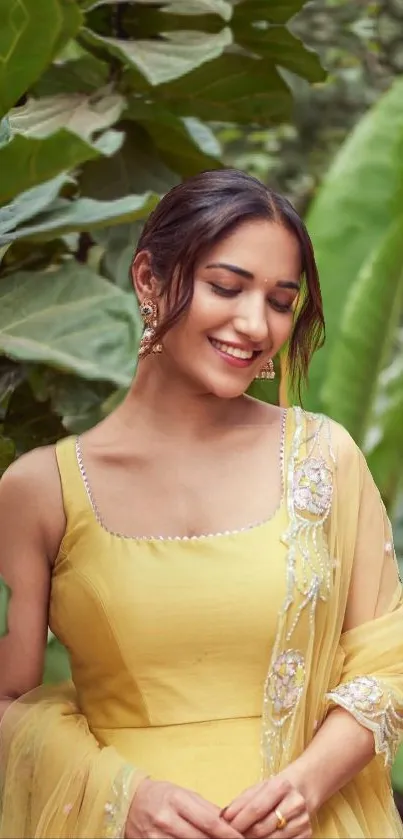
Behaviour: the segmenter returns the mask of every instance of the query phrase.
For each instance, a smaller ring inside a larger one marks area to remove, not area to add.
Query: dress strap
[[[56,444],[56,455],[62,490],[64,507],[67,523],[67,531],[79,516],[83,516],[89,517],[91,513],[91,506],[83,479],[81,473],[77,456],[77,438],[74,436],[69,436],[60,440]]]

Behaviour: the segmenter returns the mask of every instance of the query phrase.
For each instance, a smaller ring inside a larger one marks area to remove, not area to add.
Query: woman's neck
[[[200,391],[183,381],[176,381],[171,377],[165,378],[157,364],[152,368],[141,365],[124,401],[115,413],[115,418],[128,429],[140,426],[170,436],[179,437],[184,443],[186,439],[205,439],[216,434],[220,430],[246,421],[250,400],[243,395],[233,399],[221,398],[210,393]]]

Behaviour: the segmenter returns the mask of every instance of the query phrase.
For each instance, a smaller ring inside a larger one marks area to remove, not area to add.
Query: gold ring
[[[287,823],[287,819],[284,817],[279,808],[276,808],[274,812],[277,818],[277,822],[276,829],[278,830],[282,830],[286,827]]]

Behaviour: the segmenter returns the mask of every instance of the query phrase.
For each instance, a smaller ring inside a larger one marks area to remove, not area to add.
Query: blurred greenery
[[[403,141],[401,1],[331,0],[217,0],[117,2],[110,0],[22,0],[1,12],[0,80],[0,472],[25,451],[92,426],[106,415],[126,390],[135,369],[140,324],[128,277],[131,257],[144,219],[163,193],[185,176],[229,164],[246,170],[288,195],[306,219],[317,252],[327,324],[327,343],[315,358],[304,404],[344,423],[364,450],[393,521],[398,558],[403,562]],[[277,381],[253,385],[254,396],[275,402],[291,400],[285,366],[276,359]],[[50,635],[44,680],[63,679],[69,672],[67,654],[54,637]],[[8,593],[0,581],[0,633],[6,631]],[[400,753],[394,769],[394,786],[403,793],[403,758]]]

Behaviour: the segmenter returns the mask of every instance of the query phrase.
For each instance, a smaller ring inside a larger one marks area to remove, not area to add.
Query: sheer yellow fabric
[[[324,805],[314,819],[314,839],[358,839],[403,837],[390,786],[389,767],[403,732],[403,605],[390,526],[381,500],[361,453],[340,425],[292,408],[287,417],[284,464],[284,500],[274,519],[245,533],[185,542],[120,540],[103,530],[93,514],[74,459],[74,440],[62,441],[59,451],[68,526],[54,575],[51,605],[52,628],[71,651],[75,688],[40,689],[11,706],[0,728],[2,795],[0,838],[122,836],[130,799],[144,774],[189,786],[222,806],[259,778],[258,731],[262,731],[263,775],[274,775],[302,753],[334,706],[342,707],[374,733],[376,755],[369,765]]]
[[[9,839],[24,837],[49,839],[73,837],[112,837],[123,836],[128,810],[137,785],[144,776],[135,770],[111,747],[101,748],[89,730],[85,719],[78,709],[73,685],[67,684],[59,687],[37,689],[11,705],[2,720],[0,748],[1,786],[0,836]]]

